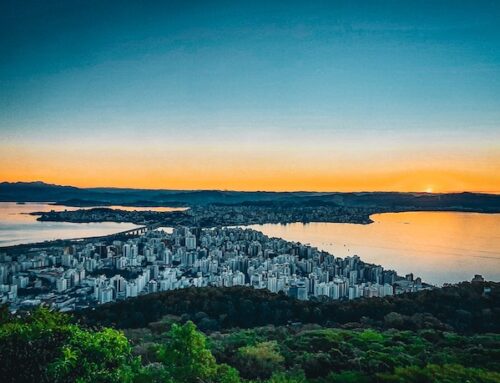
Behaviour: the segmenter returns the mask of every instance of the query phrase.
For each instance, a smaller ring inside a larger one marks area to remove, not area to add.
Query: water
[[[439,285],[469,280],[477,273],[489,280],[500,281],[500,214],[488,214],[445,212],[409,212],[401,213],[378,214],[371,217],[375,222],[369,225],[326,223],[311,223],[307,224],[297,223],[285,225],[277,224],[254,225],[250,227],[267,235],[310,244],[340,257],[359,255],[363,261],[381,265],[387,269],[393,269],[402,275],[412,272],[416,276],[421,276],[425,282]]]
[[[33,203],[19,204],[7,202],[0,202],[0,246],[7,246],[19,244],[39,242],[47,240],[91,237],[111,234],[135,228],[140,226],[130,223],[117,223],[113,222],[91,223],[44,222],[40,222],[35,219],[38,217],[26,214],[32,212],[74,210],[81,209],[77,207],[71,207],[50,205],[46,203]],[[125,210],[143,210],[170,211],[183,210],[183,208],[159,207],[138,207],[106,206],[109,208],[117,208]]]
[[[457,282],[471,279],[474,274],[481,274],[489,280],[500,281],[500,214],[487,214],[444,212],[411,212],[372,215],[374,223],[369,225],[326,223],[297,223],[285,225],[276,224],[254,225],[249,227],[263,232],[267,235],[310,244],[340,257],[358,254],[366,262],[378,264],[402,274],[413,272],[416,276],[420,276],[427,282],[439,285],[448,282]],[[0,246],[39,242],[47,240],[88,237],[110,234],[138,227],[130,223],[116,223],[112,222],[90,223],[38,222],[37,217],[26,214],[34,211],[67,210],[75,210],[80,208],[74,207],[56,206],[45,203],[31,203],[21,204],[0,202]],[[182,210],[182,208],[159,207],[157,208],[112,206],[120,209],[169,211]],[[164,228],[170,232],[172,228]]]

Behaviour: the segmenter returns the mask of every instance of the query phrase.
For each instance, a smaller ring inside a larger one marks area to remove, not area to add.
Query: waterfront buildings
[[[405,277],[398,276],[395,272],[376,265],[364,263],[358,256],[339,258],[313,247],[277,238],[270,238],[258,231],[242,228],[220,228],[208,229],[176,227],[171,234],[163,231],[149,231],[138,237],[122,240],[83,241],[68,247],[53,247],[24,254],[0,254],[0,302],[9,304],[11,310],[44,303],[59,310],[67,311],[158,292],[191,287],[215,286],[219,287],[248,286],[258,289],[267,289],[274,293],[282,293],[301,300],[314,299],[356,299],[362,297],[380,297],[427,288],[420,279],[410,274]]]

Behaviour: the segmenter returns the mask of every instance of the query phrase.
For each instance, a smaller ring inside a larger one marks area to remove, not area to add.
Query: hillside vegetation
[[[328,326],[365,326],[382,329],[389,328],[416,330],[428,328],[468,333],[495,332],[500,334],[500,283],[486,282],[488,283],[463,283],[448,287],[382,298],[359,299],[352,301],[300,301],[281,294],[273,294],[266,290],[257,290],[245,287],[217,288],[194,288],[157,293],[101,306],[95,309],[82,311],[76,314],[86,323],[93,325],[99,324],[121,328],[137,328],[156,321],[169,314],[181,316],[186,320],[192,320],[204,331],[212,331],[236,327],[245,328],[269,325],[283,325],[294,322],[318,324]],[[484,289],[491,289],[486,294]]]
[[[13,317],[3,312],[0,321],[0,374],[3,382],[107,382],[232,383],[257,381],[272,383],[285,382],[310,383],[337,382],[474,382],[491,383],[500,381],[500,338],[498,334],[467,336],[433,330],[424,330],[416,332],[395,330],[379,331],[371,329],[357,330],[330,329],[314,326],[295,328],[290,326],[257,328],[250,330],[236,330],[223,333],[212,333],[208,339],[190,320],[184,323],[164,322],[165,328],[155,327],[127,331],[128,339],[122,332],[108,328],[93,329],[73,323],[70,317],[41,308],[21,317]]]
[[[483,383],[500,382],[500,349],[498,283],[474,284],[465,283],[457,286],[384,299],[370,299],[351,302],[303,302],[263,291],[242,288],[220,289],[189,289],[143,297],[78,313],[74,316],[52,312],[44,308],[13,315],[5,307],[0,310],[0,382],[159,383],[244,383],[248,382],[283,383],[319,383],[352,382],[385,383],[393,382],[440,383],[460,382]]]

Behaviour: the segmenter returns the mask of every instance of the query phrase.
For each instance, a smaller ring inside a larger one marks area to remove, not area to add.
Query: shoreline
[[[393,211],[375,212],[369,215],[370,222],[357,222],[347,221],[343,222],[333,221],[307,221],[271,222],[255,223],[255,222],[230,225],[222,225],[229,227],[242,227],[258,225],[260,226],[269,224],[276,225],[304,224],[303,225],[318,223],[334,223],[360,225],[369,225],[376,222],[371,218],[375,215],[409,213],[456,213],[479,214],[500,214],[500,212],[485,212],[457,210],[401,210],[399,211]],[[32,242],[10,245],[0,246],[0,251],[11,250],[18,248],[42,247],[49,247],[63,243],[81,242],[82,241],[100,238],[105,239],[111,237],[119,236],[121,232],[97,236],[76,238],[48,240],[39,242]],[[43,222],[50,222],[73,223],[81,224],[96,223],[131,223],[140,226],[145,226],[144,223],[129,222],[117,220],[109,221],[105,220],[99,221],[88,221],[84,220],[80,221],[50,220],[44,220],[39,217],[36,221]],[[34,216],[39,216],[47,212],[32,212],[30,213],[21,213]],[[216,225],[212,226],[203,226],[204,230],[217,227],[221,225]],[[161,227],[173,227],[176,225],[166,224],[162,224]]]
[[[130,211],[112,208],[100,207],[87,209],[81,209],[69,211],[39,212],[22,213],[39,217],[35,220],[42,222],[94,223],[103,223],[107,222],[116,223],[132,223],[138,225],[155,224],[159,223],[167,225],[175,225],[175,222],[167,222],[180,217],[171,217],[176,213],[184,213],[190,209],[166,212],[159,211],[145,210]],[[228,221],[214,225],[207,224],[198,226],[202,227],[225,226],[235,225],[276,224],[304,223],[305,224],[317,222],[355,224],[366,225],[374,223],[372,216],[380,214],[417,213],[454,213],[493,214],[500,214],[500,211],[491,210],[455,208],[429,209],[415,209],[368,209],[364,212],[359,212],[350,215],[334,216],[318,220],[313,219],[291,220],[253,220],[249,220],[241,222]],[[92,213],[101,213],[130,215],[130,213],[145,214],[149,213],[160,216],[161,215],[166,215],[158,218],[167,218],[167,221],[150,221],[138,220],[121,217],[112,217],[100,218],[98,217],[86,218],[72,217],[79,214],[87,215]]]

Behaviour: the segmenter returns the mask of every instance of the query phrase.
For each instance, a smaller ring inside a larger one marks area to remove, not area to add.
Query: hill
[[[417,193],[381,192],[346,193],[292,192],[268,192],[262,191],[254,192],[211,190],[164,190],[142,189],[108,188],[83,188],[46,184],[42,182],[19,182],[15,183],[3,182],[0,186],[0,201],[7,202],[43,202],[50,201],[69,206],[121,205],[152,206],[187,206],[213,204],[235,205],[242,204],[249,205],[256,204],[272,206],[285,206],[290,205],[299,206],[323,206],[328,205],[363,208],[382,211],[443,210],[485,212],[493,213],[500,212],[500,195],[496,195],[476,193],[459,193],[439,194]]]
[[[383,299],[363,299],[352,302],[313,301],[305,302],[290,299],[283,295],[245,288],[210,288],[188,289],[145,296],[76,313],[74,317],[39,308],[27,313],[9,314],[6,307],[0,309],[0,374],[3,382],[21,382],[184,383],[204,382],[209,383],[339,383],[344,382],[379,383],[411,382],[418,383],[449,383],[454,382],[491,383],[500,382],[499,283],[463,283],[458,285]],[[112,327],[126,328],[124,333]]]
[[[413,330],[432,328],[467,333],[500,332],[500,283],[464,283],[458,285],[382,298],[370,298],[344,302],[331,300],[321,301],[300,301],[281,294],[245,287],[215,288],[192,288],[151,294],[78,312],[75,314],[85,323],[91,325],[105,325],[120,328],[139,328],[160,320],[167,315],[182,315],[187,320],[193,320],[202,330],[211,331],[237,327],[246,328],[269,325],[285,325],[291,323],[311,323],[335,327],[370,327],[382,329],[395,327],[404,330]]]

